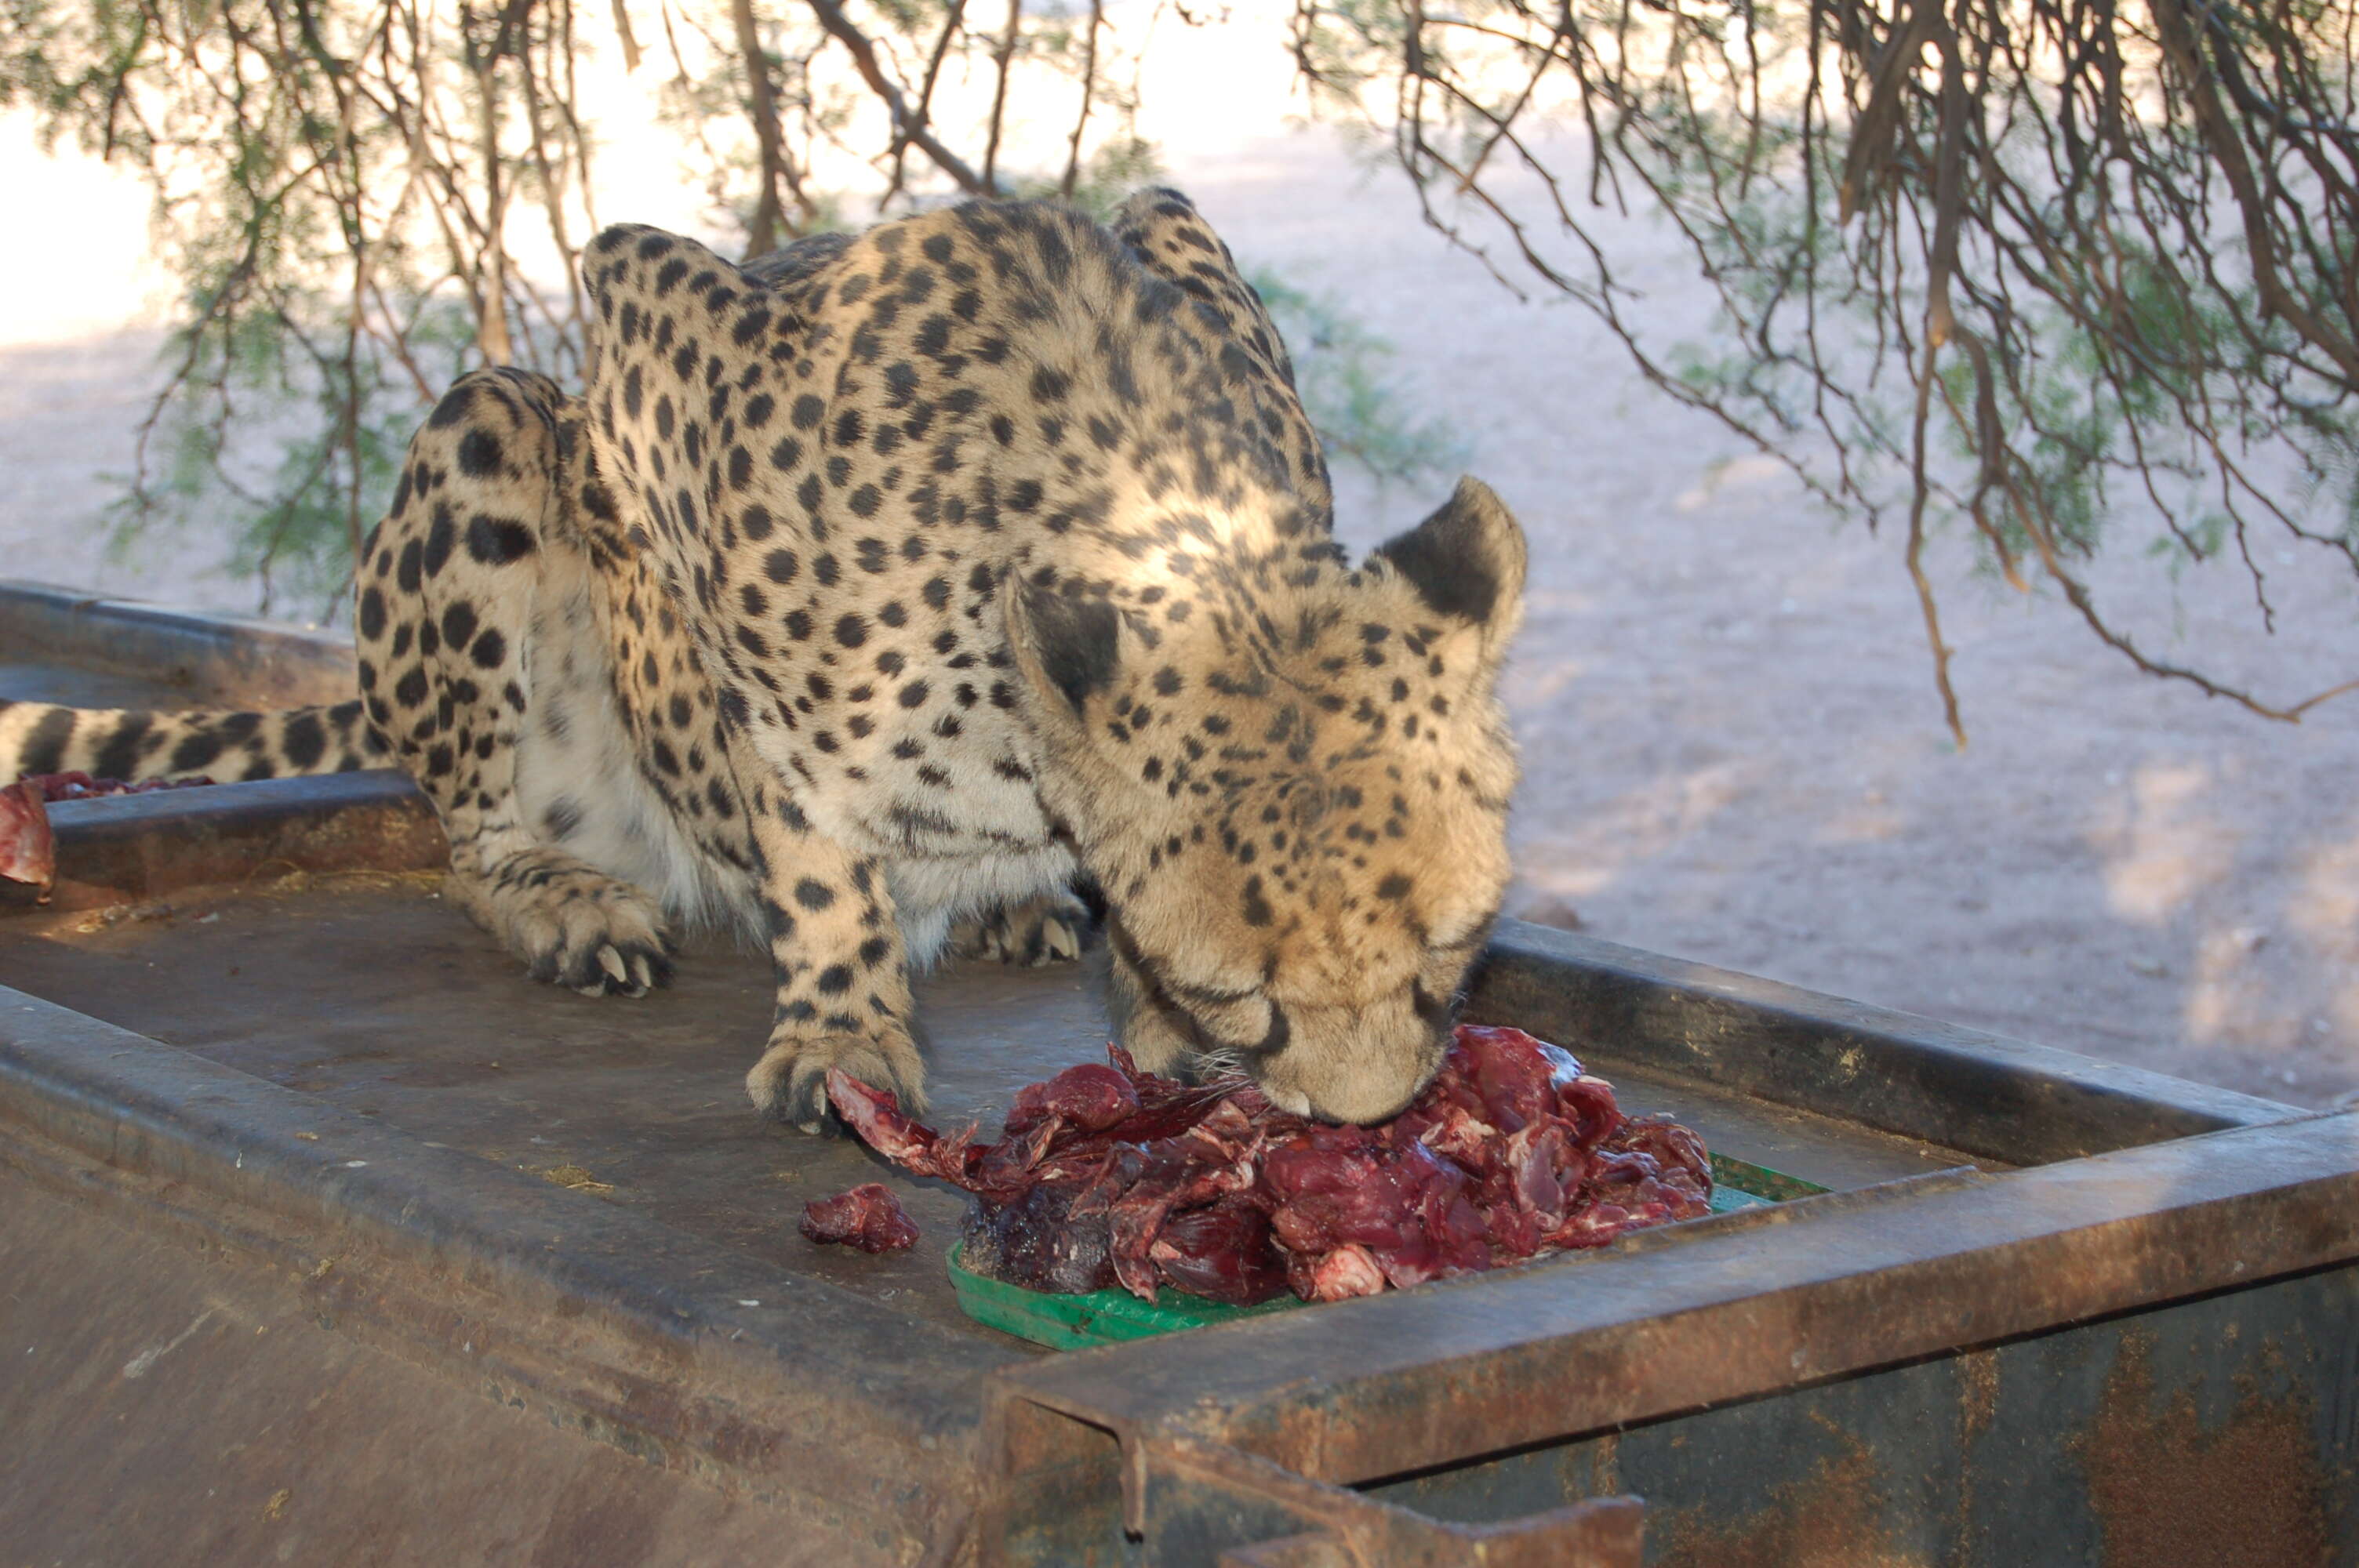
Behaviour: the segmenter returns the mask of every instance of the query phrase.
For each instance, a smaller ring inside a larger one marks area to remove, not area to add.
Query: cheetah
[[[1243,1069],[1287,1110],[1361,1123],[1397,1113],[1430,1076],[1508,877],[1506,816],[1518,766],[1495,681],[1519,616],[1527,544],[1508,509],[1471,478],[1426,520],[1353,563],[1332,536],[1330,480],[1277,331],[1221,240],[1184,195],[1158,189],[1132,197],[1108,226],[1057,204],[978,202],[928,211],[736,265],[690,239],[633,224],[600,232],[581,262],[594,316],[583,388],[505,367],[459,379],[422,426],[356,569],[357,700],[288,713],[103,714],[19,704],[0,710],[0,769],[237,778],[397,764],[429,796],[447,832],[454,901],[541,979],[638,997],[664,982],[679,932],[733,925],[773,961],[776,1014],[746,1087],[763,1114],[821,1131],[831,1066],[924,1104],[909,979],[953,939],[1018,957],[1069,957],[1078,945],[1077,877],[1100,889],[1119,1038],[1149,1070]]]

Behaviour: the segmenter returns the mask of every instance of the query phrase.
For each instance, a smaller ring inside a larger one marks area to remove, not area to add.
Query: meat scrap
[[[216,781],[202,776],[129,782],[112,778],[97,778],[86,773],[77,771],[65,773],[27,775],[18,783],[37,787],[45,802],[55,803],[121,795],[136,795],[179,788],[212,785]]]
[[[119,780],[97,779],[82,772],[57,773],[27,775],[0,791],[0,878],[36,884],[44,902],[55,879],[55,842],[46,806],[59,802],[212,784],[208,777],[128,783]]]
[[[37,886],[40,899],[46,902],[56,871],[54,838],[42,792],[37,781],[27,780],[0,789],[0,877]]]
[[[815,1243],[849,1245],[872,1255],[908,1249],[919,1238],[919,1230],[890,1189],[878,1183],[867,1183],[835,1196],[807,1203],[799,1227],[803,1235]]]
[[[976,1195],[963,1235],[963,1266],[1003,1281],[1064,1294],[1119,1286],[1151,1303],[1164,1286],[1233,1304],[1255,1304],[1288,1293],[1325,1302],[1464,1274],[1561,1249],[1601,1246],[1628,1230],[1706,1214],[1712,1187],[1704,1147],[1690,1130],[1662,1118],[1625,1118],[1605,1081],[1585,1075],[1571,1054],[1514,1028],[1461,1025],[1440,1073],[1403,1114],[1378,1127],[1326,1125],[1277,1109],[1243,1076],[1193,1087],[1143,1072],[1115,1045],[1108,1065],[1080,1065],[1019,1092],[999,1142],[979,1141],[973,1126],[946,1137],[903,1116],[893,1097],[833,1070],[827,1082],[834,1108],[868,1144],[911,1173],[951,1182]]]

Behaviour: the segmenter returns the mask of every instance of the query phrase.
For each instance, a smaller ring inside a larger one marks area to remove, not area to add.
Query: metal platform
[[[964,1319],[942,1272],[962,1198],[886,1168],[864,1149],[759,1124],[741,1083],[769,1022],[766,967],[725,947],[690,951],[673,987],[647,1000],[590,999],[532,984],[438,896],[439,829],[405,781],[361,773],[60,805],[58,898],[0,892],[0,1535],[25,1562],[386,1561],[1376,1564],[2170,1562],[2359,1562],[2351,1464],[2359,1413],[2359,1116],[2321,1116],[1549,930],[1509,925],[1492,948],[1470,1011],[1570,1044],[1636,1108],[1672,1110],[1722,1152],[1832,1187],[1827,1195],[1641,1234],[1604,1251],[1125,1346],[1054,1357]],[[0,584],[0,695],[179,705],[337,698],[333,642]],[[1016,1087],[1099,1051],[1106,1033],[1097,961],[1050,971],[958,965],[920,988],[940,1119],[995,1119]],[[895,1184],[926,1235],[914,1252],[876,1260],[804,1243],[793,1224],[806,1200],[876,1178]]]

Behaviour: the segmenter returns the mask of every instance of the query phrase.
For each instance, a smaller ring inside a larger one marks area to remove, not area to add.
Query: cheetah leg
[[[579,545],[555,523],[562,501],[553,427],[560,395],[544,377],[488,371],[461,379],[414,438],[394,508],[372,538],[360,580],[356,617],[363,691],[371,719],[439,812],[450,843],[451,899],[522,960],[534,977],[591,994],[642,994],[669,975],[669,938],[658,903],[647,893],[541,840],[523,813],[516,776],[536,698],[571,639],[594,638],[594,618],[563,610],[581,601],[579,580],[589,568]],[[582,653],[603,667],[594,646]]]
[[[1079,958],[1090,921],[1088,907],[1071,892],[1061,887],[995,907],[952,928],[950,946],[960,957],[999,961],[1012,966],[1038,967]]]
[[[824,1076],[833,1066],[896,1097],[913,1115],[924,1108],[924,1066],[909,1029],[912,1007],[902,938],[882,868],[874,860],[853,855],[810,827],[795,806],[766,784],[756,786],[751,812],[761,865],[761,897],[777,984],[774,1025],[763,1054],[747,1076],[748,1094],[763,1115],[814,1133],[831,1130]]]

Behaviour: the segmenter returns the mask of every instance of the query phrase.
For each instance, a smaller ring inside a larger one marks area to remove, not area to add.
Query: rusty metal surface
[[[2308,1568],[2359,1563],[2354,1417],[2359,1397],[2359,1270],[2348,1265],[1631,1429],[1378,1486],[1375,1496],[1445,1519],[1508,1517],[1557,1506],[1566,1498],[1633,1491],[1647,1498],[1646,1562],[1660,1568],[2005,1568],[2055,1563],[2105,1568]]]
[[[27,661],[174,688],[179,700],[158,706],[263,708],[344,702],[357,696],[354,655],[349,635],[92,596],[77,589],[0,578],[0,660]],[[44,699],[82,703],[82,694],[70,690],[40,693]]]
[[[21,655],[0,655],[0,700],[49,702],[82,708],[148,708],[183,707],[190,701],[186,691],[162,681],[129,675],[110,675]]]
[[[1201,1563],[1235,1550],[1240,1536],[1262,1530],[1293,1557],[1371,1568],[1640,1568],[1645,1508],[1636,1497],[1604,1495],[1537,1509],[1514,1518],[1442,1519],[1396,1502],[1311,1482],[1235,1448],[1182,1438],[1156,1441],[1141,1452],[1154,1530],[1144,1536],[1135,1560],[1143,1563]],[[1246,1524],[1238,1518],[1241,1501],[1249,1499],[1270,1511]]]
[[[20,1173],[21,1151],[0,1167],[0,1273],[17,1286],[0,1292],[0,1337],[8,1363],[0,1390],[0,1556],[12,1563],[112,1568],[142,1564],[506,1563],[566,1568],[647,1568],[895,1561],[893,1554],[797,1531],[792,1513],[746,1488],[723,1488],[586,1436],[518,1387],[505,1397],[432,1373],[333,1325],[336,1306],[302,1269],[225,1255],[225,1248],[95,1214],[81,1192],[42,1186]]]
[[[291,873],[358,871],[440,871],[447,862],[447,844],[431,807],[407,778],[394,771],[372,771],[319,777],[261,781],[56,803],[48,807],[56,840],[57,877],[48,907],[70,912],[155,901],[194,888],[236,888],[284,878]],[[0,881],[0,916],[34,912],[36,892],[25,884]]]
[[[2299,1114],[2285,1105],[1565,932],[1503,921],[1475,985],[1469,1015],[1489,1022],[1514,1022],[1550,1037],[1642,1042],[1651,1068],[1774,1103],[1839,1114],[1866,1126],[2018,1166],[2072,1158]]]
[[[506,1403],[518,1400],[560,1425],[678,1473],[773,1499],[820,1538],[877,1544],[883,1561],[944,1557],[966,1541],[979,1479],[973,1454],[981,1376],[1023,1353],[1010,1342],[942,1328],[600,1201],[492,1164],[16,992],[0,992],[0,1160],[10,1177],[69,1194],[133,1227],[165,1232],[297,1276],[316,1321]]]
[[[106,913],[0,921],[0,980],[271,1081],[514,1168],[573,1170],[608,1188],[604,1201],[973,1332],[945,1290],[942,1258],[965,1206],[963,1195],[893,1172],[855,1144],[810,1140],[759,1123],[745,1109],[741,1076],[766,1031],[773,993],[764,961],[723,947],[690,950],[673,986],[647,999],[587,998],[526,980],[509,959],[439,897],[433,880],[300,879],[286,892],[267,875],[251,892],[173,894],[165,918],[106,923]],[[940,1120],[994,1122],[1017,1087],[1103,1050],[1102,954],[1078,968],[1020,971],[986,964],[954,965],[921,983],[917,993]],[[1740,1152],[1775,1147],[1777,1169],[1846,1187],[1922,1172],[1957,1158],[1817,1118],[1691,1091],[1659,1100],[1649,1079],[1625,1076],[1625,1102],[1638,1109],[1676,1108],[1718,1147]],[[915,1252],[879,1260],[808,1245],[793,1229],[801,1203],[871,1179],[893,1184],[925,1233]]]
[[[1235,1444],[1314,1478],[1353,1483],[1730,1400],[2359,1257],[2359,1112],[2222,1132],[1910,1193],[1886,1204],[1799,1202],[1746,1228],[1696,1226],[1679,1244],[1612,1251],[1337,1305],[1313,1317],[1276,1316],[1168,1343],[1152,1361],[1086,1353],[1004,1374],[995,1397],[1036,1402],[1132,1441],[1171,1433]]]

